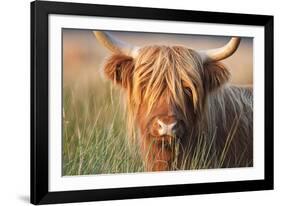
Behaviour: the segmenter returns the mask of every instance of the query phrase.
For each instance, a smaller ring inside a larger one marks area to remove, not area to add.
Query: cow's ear
[[[226,69],[224,65],[218,62],[212,62],[204,65],[204,85],[205,91],[211,92],[212,91],[218,88],[227,82],[230,78],[230,72]]]
[[[134,60],[132,57],[121,54],[116,54],[114,55],[113,55],[106,61],[104,69],[104,72],[107,77],[116,84],[123,87],[124,88],[128,88],[130,85],[132,80],[132,76],[134,68]]]

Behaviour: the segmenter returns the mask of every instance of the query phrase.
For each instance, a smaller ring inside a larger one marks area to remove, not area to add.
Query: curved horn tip
[[[135,46],[127,44],[127,43],[115,38],[109,32],[99,31],[92,31],[93,33],[96,37],[100,44],[107,48],[109,50],[114,53],[122,53],[126,55],[134,57],[137,56],[139,48]]]
[[[232,37],[230,41],[225,45],[222,47],[215,49],[208,50],[204,51],[199,51],[199,53],[203,61],[204,62],[219,61],[227,58],[233,54],[237,49],[240,43],[241,39],[240,37]]]

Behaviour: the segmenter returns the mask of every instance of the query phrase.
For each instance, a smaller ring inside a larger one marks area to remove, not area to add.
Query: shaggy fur
[[[209,63],[204,65],[196,51],[179,46],[149,46],[141,49],[138,56],[134,59],[130,57],[120,54],[116,54],[110,57],[106,62],[104,69],[106,76],[126,91],[126,98],[128,114],[128,119],[127,123],[129,135],[132,137],[133,142],[139,142],[143,157],[147,171],[154,171],[176,169],[171,167],[171,163],[176,157],[178,162],[184,161],[187,148],[192,149],[199,137],[209,138],[210,143],[214,138],[214,145],[211,152],[219,157],[222,153],[224,160],[221,167],[239,167],[252,165],[253,152],[252,147],[252,93],[251,89],[232,86],[226,84],[230,77],[230,73],[223,65],[218,62]],[[167,146],[165,141],[158,141],[159,137],[156,137],[150,134],[148,129],[151,125],[153,116],[157,116],[160,111],[175,114],[175,117],[183,122],[185,129],[184,135],[179,137]],[[172,146],[179,141],[180,149],[176,155]],[[243,153],[243,159],[236,159],[238,153]],[[140,135],[137,135],[137,126],[140,131]]]

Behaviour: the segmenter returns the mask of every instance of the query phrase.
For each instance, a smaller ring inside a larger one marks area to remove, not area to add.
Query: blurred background
[[[91,30],[83,30],[63,29],[63,141],[63,175],[79,175],[98,174],[119,173],[144,172],[143,163],[139,155],[138,149],[137,145],[128,145],[128,139],[126,131],[126,111],[120,90],[105,79],[101,70],[103,64],[106,58],[110,56],[110,52],[98,43]],[[112,32],[114,36],[137,46],[143,46],[152,44],[177,45],[181,45],[195,49],[208,49],[222,46],[228,42],[231,37],[226,37],[194,35],[181,35],[167,34],[124,32]],[[229,58],[223,61],[232,74],[231,83],[243,85],[251,85],[253,81],[252,73],[253,67],[253,43],[252,38],[242,38],[241,44],[236,52]],[[189,167],[189,169],[206,169],[206,166],[196,163],[197,167]]]
[[[81,81],[83,84],[96,79],[100,69],[105,58],[109,56],[111,53],[99,44],[90,30],[64,29],[63,32],[63,40],[64,84],[67,84]],[[112,32],[116,37],[135,45],[142,46],[153,44],[175,45],[181,45],[195,49],[208,49],[223,46],[231,37],[217,36],[189,35],[183,34],[165,34],[134,32]],[[230,57],[222,61],[230,71],[232,75],[231,82],[235,84],[252,84],[253,78],[253,42],[252,38],[243,37],[238,50]]]

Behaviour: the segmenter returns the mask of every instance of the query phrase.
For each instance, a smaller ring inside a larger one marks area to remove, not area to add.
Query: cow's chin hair
[[[157,136],[153,135],[149,135],[152,141],[156,144],[162,145],[163,144],[168,145],[172,145],[176,142],[178,138],[174,136],[166,135]]]

